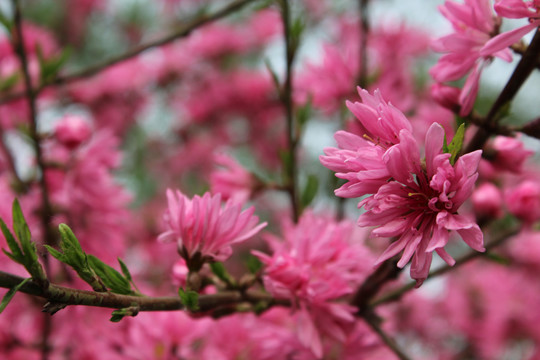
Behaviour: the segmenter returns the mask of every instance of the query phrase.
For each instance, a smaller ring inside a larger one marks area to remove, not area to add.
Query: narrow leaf
[[[318,178],[314,175],[309,175],[304,189],[301,196],[301,204],[302,208],[306,208],[312,202],[316,195],[318,190]]]
[[[30,280],[32,279],[30,278],[26,278],[17,285],[10,289],[5,295],[0,303],[0,313],[2,313],[14,296],[19,289]]]
[[[117,259],[120,265],[121,269],[122,272],[124,276],[128,281],[132,282],[132,277],[126,264],[119,258]]]
[[[120,273],[113,268],[108,265],[104,263],[96,257],[92,255],[87,255],[89,264],[94,271],[97,275],[110,290],[115,293],[127,295],[128,294],[133,294],[130,284],[128,280],[123,277]]]
[[[461,150],[464,140],[465,131],[465,127],[463,123],[459,128],[458,128],[454,137],[451,142],[448,146],[448,151],[451,155],[450,161],[452,165],[454,164],[456,159],[458,155]]]
[[[213,273],[220,279],[226,283],[232,285],[234,285],[235,281],[232,276],[228,273],[223,264],[224,263],[218,262],[214,262],[209,264]]]
[[[1,11],[0,12],[0,24],[1,24],[5,27],[9,34],[10,33],[13,26],[13,22]]]
[[[63,254],[52,247],[48,245],[43,245],[53,257],[60,261],[69,265],[70,264],[66,262],[66,258]]]
[[[5,223],[1,218],[0,221],[0,228],[12,253],[8,255],[12,259],[21,264],[25,263],[24,262],[24,257],[22,251],[19,246],[13,235]]]
[[[246,265],[250,273],[255,274],[261,269],[263,264],[262,263],[256,256],[251,255],[247,258],[246,263]]]

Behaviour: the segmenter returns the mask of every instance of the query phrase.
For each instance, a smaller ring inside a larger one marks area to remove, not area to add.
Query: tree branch
[[[363,315],[363,318],[366,322],[379,336],[383,341],[396,356],[401,360],[410,360],[411,358],[407,355],[401,349],[397,344],[390,336],[386,334],[379,324],[379,319],[377,315],[373,311],[369,311]]]
[[[122,54],[82,70],[78,71],[62,76],[57,77],[40,85],[34,92],[37,95],[46,88],[74,82],[94,75],[113,65],[120,63],[136,56],[147,50],[157,47],[165,45],[177,39],[188,36],[191,32],[202,26],[226,16],[242,8],[248,4],[257,0],[236,0],[225,7],[209,15],[203,15],[183,26],[176,31],[163,37],[138,46]],[[0,98],[0,105],[26,96],[27,92],[18,92]]]
[[[502,244],[510,238],[518,233],[520,229],[516,228],[509,231],[503,234],[485,246],[486,248],[486,253],[483,253],[474,251],[457,259],[455,264],[452,266],[446,265],[436,270],[430,272],[426,281],[446,273],[453,269],[456,269],[474,259],[484,256],[488,251],[493,249]],[[370,302],[369,307],[373,308],[388,302],[397,301],[406,293],[414,288],[417,282],[412,282],[399,288]]]
[[[299,136],[295,125],[294,112],[294,107],[292,98],[293,94],[293,66],[298,45],[297,41],[293,41],[293,35],[291,32],[291,21],[289,0],[281,0],[282,15],[282,19],[284,30],[286,70],[285,79],[282,92],[282,101],[285,111],[287,128],[288,148],[290,155],[290,163],[287,164],[288,169],[286,169],[288,178],[288,191],[291,203],[293,217],[294,223],[298,222],[300,213],[299,209],[297,187],[297,156],[296,152]]]
[[[19,291],[30,295],[41,297],[52,303],[68,305],[79,305],[117,309],[125,308],[137,305],[140,311],[166,311],[181,310],[185,308],[181,302],[179,297],[156,297],[121,295],[109,292],[99,292],[69,288],[53,284],[49,285],[48,289],[44,289],[31,280],[23,286]],[[276,299],[269,295],[261,292],[248,290],[244,292],[238,291],[226,291],[215,294],[199,296],[199,311],[204,312],[212,310],[221,306],[246,302],[254,304],[261,302],[266,302],[270,305],[275,305],[290,306],[289,300]],[[20,283],[24,279],[18,276],[0,271],[0,288],[11,288]]]

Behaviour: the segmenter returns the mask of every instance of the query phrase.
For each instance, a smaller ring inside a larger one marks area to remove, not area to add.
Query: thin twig
[[[33,141],[37,165],[41,175],[39,179],[39,185],[41,192],[41,212],[40,217],[45,244],[55,244],[54,233],[50,225],[53,213],[48,190],[45,173],[46,170],[38,132],[36,99],[37,93],[33,88],[28,63],[22,26],[22,15],[19,0],[12,0],[14,11],[14,29],[12,35],[12,45],[19,58],[21,70],[23,74],[26,98],[30,112],[30,135]],[[52,329],[52,323],[50,317],[45,317],[42,330],[41,360],[48,360],[51,349],[49,344],[49,340]],[[44,263],[47,274],[49,272],[48,265],[48,258],[44,254]]]
[[[50,226],[50,222],[53,216],[53,212],[49,196],[49,191],[47,186],[45,173],[46,169],[43,153],[41,147],[41,140],[38,131],[36,97],[36,92],[32,85],[32,80],[29,72],[28,61],[24,42],[24,38],[22,26],[22,17],[19,0],[12,0],[14,11],[14,31],[12,39],[13,43],[13,47],[19,58],[24,80],[25,90],[25,94],[28,104],[30,112],[30,135],[32,139],[35,153],[37,166],[41,174],[39,180],[39,184],[41,192],[41,222],[44,239],[45,244],[55,244],[55,236]]]
[[[156,297],[121,295],[109,292],[99,292],[69,288],[53,284],[50,284],[46,290],[32,281],[31,281],[22,286],[19,292],[41,297],[52,303],[68,305],[79,305],[117,309],[126,308],[134,305],[138,306],[139,311],[171,311],[185,309],[179,297]],[[276,299],[268,294],[249,290],[244,292],[240,291],[227,291],[209,295],[201,295],[198,297],[199,311],[204,312],[217,308],[221,306],[245,302],[256,304],[260,302],[277,305],[290,306],[289,300]],[[24,279],[18,276],[0,271],[0,288],[11,288],[20,283]]]
[[[473,138],[469,143],[464,153],[468,153],[482,148],[492,133],[489,128],[497,123],[497,115],[502,108],[511,101],[537,65],[540,60],[540,31],[537,30],[531,42],[504,88],[492,106],[484,120],[484,125],[480,126]]]
[[[369,15],[368,10],[369,0],[359,0],[360,29],[360,37],[359,60],[358,81],[358,85],[362,88],[367,88],[368,68],[368,61],[367,46],[370,29]]]
[[[378,317],[373,311],[369,313],[364,314],[363,318],[366,322],[379,336],[383,341],[396,356],[401,360],[411,360],[411,358],[407,355],[404,352],[398,345],[389,335],[385,333],[383,329],[380,327]]]
[[[147,50],[157,47],[165,45],[178,39],[187,36],[193,31],[202,26],[231,14],[256,0],[237,0],[212,14],[208,15],[203,15],[183,26],[174,32],[163,37],[135,47],[122,54],[82,70],[71,73],[63,76],[59,76],[40,85],[35,91],[36,95],[45,89],[49,87],[70,83],[86,78],[90,77],[108,68],[113,65],[120,63],[136,56]],[[26,92],[18,92],[0,98],[0,105],[26,96]]]
[[[285,80],[283,85],[282,96],[282,100],[285,111],[287,128],[288,148],[290,157],[287,171],[288,173],[288,191],[292,209],[292,213],[294,222],[298,222],[299,214],[297,187],[297,157],[296,150],[299,138],[295,124],[294,117],[294,107],[292,98],[293,80],[293,67],[298,43],[293,41],[291,31],[291,21],[289,0],[281,0],[282,16],[282,20],[284,29],[284,33],[286,62],[286,69]]]
[[[427,281],[444,274],[465,264],[474,259],[484,256],[486,253],[477,252],[475,251],[458,258],[453,266],[446,265],[429,273]],[[369,306],[373,308],[386,303],[399,300],[406,293],[414,288],[417,282],[412,282],[381,297],[370,302]],[[498,237],[485,246],[486,248],[486,252],[493,249],[502,244],[510,238],[518,233],[520,229],[513,229]]]

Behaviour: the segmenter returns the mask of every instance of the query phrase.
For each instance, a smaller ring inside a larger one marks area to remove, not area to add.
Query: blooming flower
[[[241,205],[229,201],[222,207],[220,194],[212,195],[206,193],[201,197],[196,195],[191,200],[179,191],[173,192],[170,188],[167,192],[168,208],[164,216],[167,230],[157,238],[163,241],[178,241],[179,252],[186,261],[189,267],[201,266],[206,260],[222,261],[228,258],[232,252],[231,245],[244,241],[253,236],[266,226],[266,222],[257,225],[259,218],[253,215],[254,207],[241,211]],[[197,258],[203,261],[197,263]]]
[[[396,241],[389,246],[377,261],[379,263],[394,256],[403,251],[403,255],[398,263],[398,267],[404,267],[412,257],[411,277],[417,280],[418,287],[427,278],[433,250],[451,266],[455,262],[444,249],[449,239],[449,231],[456,231],[470,247],[478,251],[483,251],[483,235],[478,225],[471,220],[457,213],[458,209],[472,193],[475,182],[478,176],[477,169],[480,158],[481,150],[463,155],[452,166],[449,153],[443,153],[444,129],[438,124],[434,123],[426,133],[425,168],[421,165],[419,148],[416,141],[408,131],[402,130],[400,134],[401,142],[391,148],[384,154],[383,159],[391,175],[391,180],[380,188],[376,194],[363,200],[359,205],[364,207],[366,212],[361,215],[358,221],[360,226],[380,226],[373,231],[373,235],[385,237],[399,237]]]
[[[505,47],[484,47],[490,40],[493,33],[497,33],[500,20],[493,15],[490,0],[465,0],[464,4],[448,1],[439,8],[441,12],[451,23],[454,29],[454,33],[442,37],[436,40],[432,45],[435,51],[446,53],[430,71],[430,73],[436,81],[441,82],[455,81],[469,74],[459,97],[459,102],[461,106],[460,115],[465,116],[471,112],[479,87],[479,81],[482,70],[487,62],[491,61],[495,56],[507,61],[511,61],[512,57],[510,50]],[[500,41],[494,38],[490,41],[499,44]]]
[[[346,328],[354,322],[354,307],[333,301],[353,292],[355,287],[369,274],[371,255],[361,244],[352,242],[354,226],[348,222],[335,223],[329,219],[314,216],[311,212],[305,212],[297,225],[284,224],[284,242],[274,237],[268,237],[269,244],[273,251],[272,257],[259,252],[254,252],[266,266],[264,280],[265,287],[274,297],[291,299],[292,302],[299,305],[299,311],[297,315],[298,336],[301,343],[312,351],[318,359],[322,357],[321,335],[326,334],[343,343],[346,338]]]
[[[374,97],[363,96],[364,104],[349,105],[366,130],[364,138],[344,132],[337,132],[336,137],[341,149],[325,149],[326,156],[321,156],[321,162],[332,170],[341,171],[336,175],[350,181],[335,192],[338,196],[357,197],[372,194],[358,204],[367,211],[359,216],[358,225],[363,226],[378,226],[372,234],[379,237],[398,237],[377,260],[377,264],[404,251],[398,266],[403,267],[412,259],[411,274],[419,286],[428,274],[434,250],[449,264],[453,265],[454,261],[444,249],[451,231],[456,231],[471,248],[483,252],[483,234],[476,223],[457,213],[459,208],[472,193],[475,181],[478,177],[477,168],[480,160],[481,150],[463,155],[454,164],[451,160],[451,154],[442,152],[446,134],[440,124],[434,122],[426,132],[425,161],[420,159],[420,148],[411,131],[411,125],[402,113],[384,102],[379,93]]]

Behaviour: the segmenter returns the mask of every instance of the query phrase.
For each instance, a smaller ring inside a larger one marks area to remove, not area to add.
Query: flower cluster
[[[325,149],[326,156],[321,156],[321,163],[335,172],[338,177],[349,181],[335,192],[342,197],[358,197],[370,195],[358,204],[366,210],[357,221],[360,226],[377,226],[372,235],[379,237],[397,238],[378,259],[377,264],[404,251],[397,266],[404,267],[412,258],[411,275],[419,286],[427,277],[432,258],[432,252],[436,251],[448,264],[453,265],[454,261],[444,249],[449,240],[451,231],[456,231],[471,248],[483,252],[483,234],[475,222],[457,213],[464,201],[471,195],[478,175],[477,171],[481,150],[463,155],[454,162],[451,153],[445,152],[445,134],[443,128],[437,123],[432,124],[426,135],[425,148],[425,159],[421,159],[419,145],[411,131],[412,126],[401,112],[391,105],[385,102],[380,94],[370,95],[364,90],[360,90],[363,103],[347,103],[349,109],[355,114],[364,130],[364,137],[341,131],[335,135],[339,148]]]

